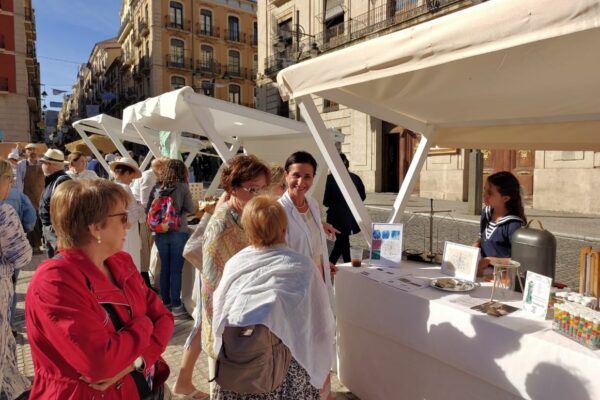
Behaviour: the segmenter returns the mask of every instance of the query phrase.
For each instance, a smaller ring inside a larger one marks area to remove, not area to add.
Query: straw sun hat
[[[137,164],[133,159],[126,157],[122,157],[117,160],[110,163],[110,167],[113,172],[114,172],[116,167],[120,165],[123,165],[133,169],[135,174],[133,179],[141,178],[142,174]]]
[[[39,162],[47,162],[45,163],[64,165],[64,161],[65,161],[64,155],[62,151],[55,149],[48,149],[41,158]]]

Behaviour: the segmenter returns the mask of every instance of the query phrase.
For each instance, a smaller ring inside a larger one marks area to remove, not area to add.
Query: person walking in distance
[[[37,254],[41,252],[40,248],[42,244],[42,224],[38,209],[42,193],[44,189],[44,175],[41,164],[38,159],[37,146],[33,143],[29,143],[25,148],[25,159],[20,161],[17,165],[15,187],[29,198],[36,211],[37,217],[36,223],[33,230],[27,234],[28,239],[34,253]]]
[[[46,242],[47,252],[48,258],[53,258],[57,246],[57,240],[56,235],[52,226],[50,215],[50,205],[52,194],[58,185],[66,181],[72,179],[64,172],[64,155],[60,150],[54,149],[48,149],[40,160],[45,178],[45,186],[39,204],[39,213],[43,228],[43,235]]]

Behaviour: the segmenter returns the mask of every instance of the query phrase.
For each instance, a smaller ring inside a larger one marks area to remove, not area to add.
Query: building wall
[[[123,13],[130,7],[131,27],[123,31],[119,38],[123,51],[124,60],[130,61],[130,68],[135,68],[142,56],[149,56],[151,65],[148,78],[138,79],[130,85],[138,87],[143,84],[145,97],[158,95],[173,89],[172,78],[179,77],[185,79],[185,85],[193,87],[196,91],[202,92],[202,80],[211,82],[215,79],[215,97],[227,101],[229,85],[236,84],[241,88],[241,104],[254,106],[254,79],[256,72],[254,61],[257,47],[252,44],[253,24],[256,20],[256,4],[250,0],[228,1],[192,0],[176,0],[183,7],[183,30],[169,26],[170,1],[145,0],[135,1],[124,0]],[[201,45],[207,45],[213,48],[214,61],[222,67],[213,74],[201,73],[199,69]],[[228,80],[222,78],[228,63],[228,52],[231,48],[240,52],[240,66],[243,72],[243,79],[232,77]],[[239,18],[240,33],[244,43],[233,42],[225,40],[224,35],[228,25],[228,16],[235,16]],[[184,42],[184,62],[182,66],[170,64],[171,39],[177,39]],[[200,14],[202,9],[212,11],[213,31],[219,35],[202,35],[200,31]],[[140,39],[139,21],[148,23],[149,35]],[[146,17],[146,6],[148,10]]]
[[[2,1],[2,11],[0,11],[0,36],[4,36],[5,47],[0,49],[0,78],[7,78],[8,84],[8,90],[0,91],[0,128],[4,133],[4,141],[29,141],[35,129],[35,124],[39,119],[39,82],[34,81],[39,74],[39,67],[35,58],[35,20],[32,15],[31,1],[27,0]],[[27,48],[28,42],[32,46],[33,54],[27,61]],[[28,18],[26,22],[25,16],[27,11]]]
[[[534,191],[533,204],[534,208],[559,211],[566,211],[584,213],[600,214],[600,197],[597,193],[598,182],[600,182],[600,152],[588,151],[536,151],[536,163],[534,173]]]
[[[426,161],[420,175],[420,196],[435,199],[463,201],[464,167],[464,159],[463,152],[461,152],[453,155],[447,154],[429,156]]]

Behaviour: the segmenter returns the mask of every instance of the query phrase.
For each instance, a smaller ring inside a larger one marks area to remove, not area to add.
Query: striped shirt
[[[3,277],[12,277],[13,270],[22,268],[30,262],[32,257],[32,249],[28,241],[20,221],[15,210],[9,204],[0,204],[0,226],[3,226],[0,230],[0,275]]]

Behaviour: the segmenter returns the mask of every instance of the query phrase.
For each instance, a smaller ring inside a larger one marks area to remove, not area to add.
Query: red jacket
[[[112,377],[133,363],[141,354],[147,367],[151,367],[165,349],[172,335],[174,324],[173,317],[155,293],[146,286],[141,276],[137,271],[130,255],[122,251],[107,259],[106,264],[115,279],[115,287],[82,251],[74,250],[62,250],[63,259],[52,259],[44,261],[35,273],[26,293],[26,324],[35,373],[30,399],[125,399],[129,400],[139,398],[135,383],[129,374],[125,377],[121,385],[114,385],[103,392],[92,389],[79,377],[83,376],[94,382]],[[112,303],[124,325],[123,329],[117,333],[101,303]]]

